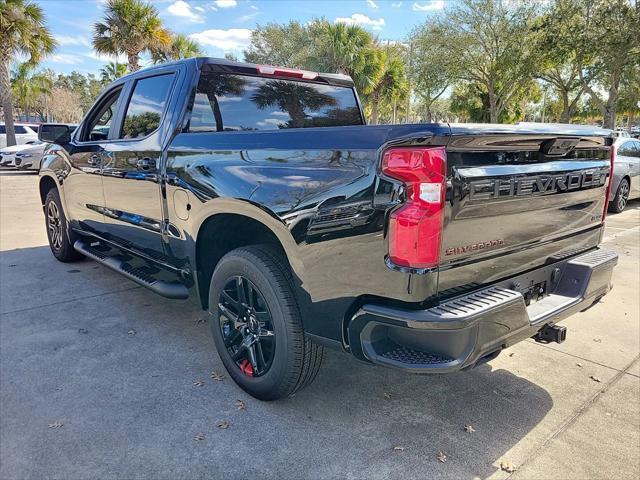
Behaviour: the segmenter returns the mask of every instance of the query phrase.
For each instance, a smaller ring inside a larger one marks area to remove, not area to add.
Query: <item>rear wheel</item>
[[[72,243],[73,233],[69,231],[69,226],[63,211],[58,191],[53,187],[46,195],[44,210],[49,245],[54,256],[61,262],[73,262],[85,257],[75,250]]]
[[[619,213],[623,211],[627,204],[630,190],[630,184],[628,179],[623,178],[620,182],[614,198],[612,202],[610,202],[609,207],[610,211],[617,213]]]
[[[209,303],[212,316],[211,328],[218,353],[229,374],[238,385],[251,395],[262,400],[273,400],[291,395],[311,382],[317,374],[323,357],[323,347],[312,343],[304,334],[298,306],[294,295],[291,274],[281,255],[268,246],[259,245],[239,248],[228,253],[219,262],[212,276],[209,297]]]

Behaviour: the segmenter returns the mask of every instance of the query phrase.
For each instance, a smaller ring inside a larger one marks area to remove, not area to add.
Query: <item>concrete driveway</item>
[[[639,363],[640,203],[632,202],[623,214],[608,216],[605,244],[620,254],[613,290],[600,304],[567,320],[568,338],[564,344],[544,346],[529,340],[511,348],[490,363],[472,371],[448,376],[419,377],[363,364],[342,353],[330,352],[316,382],[289,400],[264,404],[246,395],[227,377],[218,382],[209,377],[212,371],[223,373],[203,312],[187,303],[163,299],[89,260],[69,265],[55,261],[48,248],[35,175],[0,171],[0,479],[83,478],[381,478],[638,478],[640,474],[640,372]],[[501,462],[518,468],[510,473],[501,469]],[[220,420],[231,423],[225,430],[215,426]],[[439,451],[446,455],[445,463],[436,459]],[[245,410],[236,407],[236,400],[244,401]],[[466,433],[463,426],[471,425],[476,432]]]

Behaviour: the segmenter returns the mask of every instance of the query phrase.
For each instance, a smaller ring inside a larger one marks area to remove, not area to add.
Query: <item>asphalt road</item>
[[[289,400],[264,404],[244,394],[227,376],[220,382],[210,378],[211,371],[225,372],[216,353],[204,313],[186,303],[163,299],[89,260],[69,265],[55,261],[49,250],[34,175],[0,172],[0,479],[87,478],[382,478],[638,478],[640,474],[640,322],[639,305],[640,203],[634,201],[623,214],[608,216],[605,245],[618,251],[621,259],[614,275],[615,289],[598,305],[565,321],[569,333],[565,344],[545,346],[526,340],[487,364],[469,372],[446,376],[418,377],[360,363],[345,354],[331,351],[315,383]],[[501,469],[500,463],[517,466],[512,474]],[[219,421],[231,422],[227,430],[215,427]],[[238,410],[235,400],[242,400],[247,408]],[[473,425],[474,433],[464,432],[464,424]],[[439,452],[446,454],[445,463],[436,459]]]

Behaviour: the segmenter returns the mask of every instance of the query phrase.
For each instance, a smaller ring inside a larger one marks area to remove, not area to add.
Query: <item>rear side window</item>
[[[153,132],[159,127],[161,118],[163,113],[174,76],[174,74],[166,74],[142,79],[137,81],[129,102],[122,128],[120,138],[130,139],[143,137]]]
[[[299,81],[203,72],[200,78],[195,96],[188,129],[189,132],[276,130],[281,129],[354,125],[361,125],[362,121],[354,92],[351,88]]]
[[[27,133],[27,131],[24,127],[24,126],[19,125],[15,125],[14,127],[15,129],[15,133],[18,134],[23,134]],[[0,134],[6,134],[5,125],[0,125]]]

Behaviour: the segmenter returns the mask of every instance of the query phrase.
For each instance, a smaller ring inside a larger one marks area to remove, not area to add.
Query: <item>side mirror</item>
[[[63,144],[69,143],[71,139],[71,134],[74,129],[68,125],[64,124],[41,124],[38,133],[38,139],[44,142],[50,143]]]

